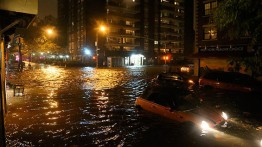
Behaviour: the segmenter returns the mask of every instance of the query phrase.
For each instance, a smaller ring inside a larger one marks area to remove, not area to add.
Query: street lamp
[[[44,32],[43,36],[45,39],[50,38],[55,38],[57,34],[55,33],[57,33],[55,28],[51,26],[52,27],[47,27],[43,28],[43,34]]]
[[[91,56],[91,53],[90,48],[89,50],[86,46],[84,49],[83,47],[83,51],[84,55],[82,57],[82,61],[84,64],[87,60],[88,61],[89,56]]]
[[[46,31],[48,35],[52,35],[53,34],[53,30],[51,29],[47,29]]]
[[[98,43],[98,36],[99,30],[101,32],[105,32],[106,31],[106,27],[104,26],[100,26],[97,31],[96,34],[96,40],[95,44],[96,48],[96,56],[97,54],[96,63],[96,67],[98,67],[99,59],[99,54],[98,50],[99,52]]]

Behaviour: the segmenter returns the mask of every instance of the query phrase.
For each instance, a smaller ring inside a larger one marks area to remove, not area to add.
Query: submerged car
[[[262,90],[262,83],[248,75],[240,73],[234,72],[214,71],[212,71],[205,74],[199,78],[199,87],[202,88],[213,88],[225,90],[229,91],[248,92],[261,92]]]
[[[153,86],[159,86],[163,85],[168,86],[166,85],[171,86],[179,88],[189,88],[195,84],[195,82],[191,79],[187,77],[181,73],[177,72],[166,72],[158,74],[156,78],[154,79],[153,80]]]
[[[137,98],[135,103],[137,107],[142,108],[142,109],[150,112],[182,123],[186,123],[190,122],[203,129],[212,128],[218,125],[223,124],[227,119],[227,115],[212,108],[202,106],[196,98],[190,93],[187,90],[178,88],[170,87],[158,87],[146,89],[144,93],[139,97]]]

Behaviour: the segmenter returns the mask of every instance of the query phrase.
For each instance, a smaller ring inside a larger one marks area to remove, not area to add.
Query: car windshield
[[[179,81],[183,80],[183,77],[176,73],[161,73],[163,74],[159,74],[157,78],[159,80],[179,80]]]
[[[179,111],[183,111],[193,109],[197,107],[200,104],[198,99],[195,97],[188,91],[184,89],[173,88],[169,87],[159,87],[157,88],[153,88],[147,89],[144,93],[142,97],[143,97],[148,100],[163,106],[169,107],[172,109]]]

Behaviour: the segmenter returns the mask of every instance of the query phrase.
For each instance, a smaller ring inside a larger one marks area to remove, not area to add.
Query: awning
[[[197,59],[206,58],[216,58],[225,59],[235,57],[250,57],[254,56],[254,53],[240,52],[198,52],[200,53],[195,53],[189,56],[189,58],[199,58]]]

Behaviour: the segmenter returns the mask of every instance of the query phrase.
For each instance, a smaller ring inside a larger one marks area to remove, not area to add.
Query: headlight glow
[[[188,80],[189,85],[190,84],[194,84],[194,81],[190,79],[191,80]]]
[[[228,119],[228,115],[224,112],[222,112],[222,116],[226,121]]]
[[[205,121],[202,121],[201,126],[202,130],[206,130],[210,129],[210,128],[209,124]]]

